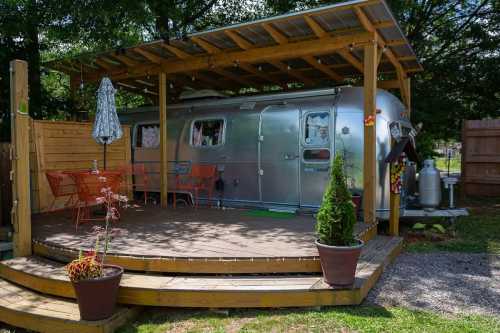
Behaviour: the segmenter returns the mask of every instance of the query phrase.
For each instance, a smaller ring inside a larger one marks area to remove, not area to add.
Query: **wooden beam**
[[[333,37],[329,36],[320,40],[318,39],[287,43],[283,45],[276,45],[240,51],[225,52],[209,55],[193,57],[185,60],[166,60],[159,64],[146,64],[132,68],[120,69],[114,70],[107,73],[112,79],[120,79],[138,76],[144,76],[145,73],[153,74],[157,74],[161,72],[172,73],[183,73],[201,70],[208,70],[212,67],[218,67],[220,68],[232,66],[235,62],[246,63],[264,62],[272,60],[278,61],[293,58],[300,58],[309,55],[317,56],[324,54],[328,54],[347,47],[353,43],[356,47],[362,47],[371,40],[373,40],[373,34],[364,32],[354,35]],[[102,70],[89,73],[85,73],[85,81],[96,81],[103,75]]]
[[[148,60],[156,64],[161,64],[164,60],[162,57],[151,52],[146,50],[139,47],[137,47],[133,49],[133,51],[141,55]]]
[[[377,84],[378,86],[378,88],[389,90],[390,89],[398,89],[400,88],[400,84],[398,80],[379,80]]]
[[[363,68],[363,64],[346,49],[342,49],[337,51],[337,53],[340,55],[354,67],[359,71],[360,71],[362,74],[364,70]]]
[[[326,36],[328,34],[327,33],[311,16],[307,15],[305,15],[304,18],[306,22],[311,29],[318,38],[322,38]]]
[[[289,42],[287,37],[272,26],[271,24],[267,23],[262,23],[262,27],[266,30],[275,41],[277,43],[281,45],[286,44]]]
[[[376,163],[376,103],[377,81],[377,69],[376,65],[377,59],[377,46],[376,40],[371,44],[364,46],[364,116],[365,120],[364,129],[364,143],[363,174],[363,206],[364,222],[368,224],[376,223],[376,188],[377,184]],[[372,122],[367,121],[371,118]]]
[[[141,64],[124,55],[116,54],[111,54],[110,56],[118,60],[124,64],[129,67],[133,67],[138,65]]]
[[[389,47],[395,46],[406,45],[407,43],[408,42],[404,39],[400,39],[398,40],[393,40],[387,41],[386,40],[385,45]]]
[[[158,78],[159,82],[159,105],[160,133],[160,178],[161,208],[167,208],[168,204],[168,147],[167,124],[167,74],[163,72],[160,73]]]
[[[313,67],[327,75],[331,78],[336,81],[343,81],[344,78],[340,75],[335,72],[327,66],[318,62],[318,61],[319,60],[312,56],[307,56],[302,58]]]
[[[203,49],[210,54],[216,54],[221,52],[221,50],[217,47],[211,44],[203,39],[199,37],[191,37],[191,41],[192,41],[198,45]]]
[[[241,49],[246,50],[251,48],[255,46],[254,45],[242,37],[236,32],[231,30],[225,30],[224,33],[234,42],[238,45]]]
[[[29,140],[30,134],[30,120],[28,109],[28,62],[19,60],[12,60],[10,64],[11,113],[11,147],[12,169],[11,173],[12,185],[12,202],[11,221],[14,229],[13,238],[13,253],[15,257],[24,256],[32,255],[31,215],[30,182],[30,144]]]
[[[184,51],[183,51],[178,48],[166,43],[161,43],[160,45],[167,50],[172,53],[176,56],[181,59],[187,59],[192,57],[193,56],[189,54]]]
[[[385,21],[373,22],[372,24],[376,29],[380,29],[394,27],[395,25],[394,21],[392,20],[387,20]]]

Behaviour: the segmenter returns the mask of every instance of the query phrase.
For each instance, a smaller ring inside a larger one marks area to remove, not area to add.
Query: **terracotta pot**
[[[349,287],[353,285],[355,277],[355,273],[357,264],[364,243],[360,240],[356,240],[360,243],[354,246],[330,246],[319,243],[317,239],[315,243],[318,249],[320,260],[325,282],[331,286],[342,287]]]
[[[114,313],[120,281],[124,271],[122,267],[111,265],[104,265],[104,271],[114,270],[110,274],[104,277],[90,280],[85,280],[72,283],[75,291],[80,312],[81,319],[91,321],[100,320],[108,318]]]

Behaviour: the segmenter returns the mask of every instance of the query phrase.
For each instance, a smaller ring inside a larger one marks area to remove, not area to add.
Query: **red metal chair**
[[[80,222],[95,220],[101,220],[96,218],[91,218],[91,208],[99,204],[97,198],[103,197],[102,189],[105,187],[109,187],[113,193],[118,193],[122,179],[121,173],[109,171],[107,172],[101,172],[98,174],[87,172],[71,173],[72,177],[74,178],[77,190],[78,200],[77,204],[75,206],[75,227],[77,231]],[[104,181],[101,177],[105,177]]]
[[[74,201],[76,198],[77,190],[74,181],[66,173],[59,171],[49,171],[45,173],[49,186],[54,197],[48,209],[48,212],[54,211],[53,210],[56,200],[63,197],[68,197],[64,205],[64,208],[68,208],[70,205],[75,203]]]
[[[176,176],[176,190],[187,191],[192,192],[194,196],[194,204],[196,208],[198,207],[199,195],[200,191],[205,191],[207,193],[209,206],[213,190],[215,181],[216,173],[216,165],[192,165],[191,170],[189,174],[182,175],[178,174]],[[176,209],[176,193],[174,190],[173,197],[173,205]]]
[[[147,204],[149,188],[150,188],[149,182],[149,178],[146,172],[145,164],[134,163],[130,164],[121,166],[118,170],[125,176],[129,175],[132,176],[132,185],[133,191],[139,191],[144,193],[144,204]],[[122,191],[127,189],[127,185],[128,186],[126,177],[123,177],[122,182]]]

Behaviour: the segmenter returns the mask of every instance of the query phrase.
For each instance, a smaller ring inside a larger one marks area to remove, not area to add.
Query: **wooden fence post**
[[[29,131],[30,119],[28,111],[28,66],[27,62],[13,59],[10,63],[11,114],[11,151],[12,169],[11,173],[12,187],[12,206],[11,219],[14,231],[13,238],[14,245],[13,250],[14,257],[32,255],[31,222],[30,183],[29,152]]]

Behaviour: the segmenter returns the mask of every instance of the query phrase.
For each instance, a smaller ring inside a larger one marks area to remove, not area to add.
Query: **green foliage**
[[[473,253],[483,253],[500,254],[500,218],[497,211],[487,211],[487,209],[482,209],[487,212],[480,215],[476,213],[470,216],[459,218],[453,226],[456,236],[447,240],[439,242],[431,242],[423,241],[412,243],[407,245],[407,250],[413,252],[424,252],[443,251]]]
[[[432,226],[432,230],[442,234],[446,233],[446,229],[440,224],[433,224]]]
[[[331,172],[329,183],[324,194],[322,203],[317,215],[316,230],[320,243],[332,246],[346,246],[353,245],[355,242],[353,235],[353,231],[356,220],[356,216],[351,194],[347,187],[346,180],[343,169],[343,159],[341,154],[337,154],[334,160]]]
[[[425,228],[425,224],[421,223],[415,223],[412,228],[412,229],[417,230],[424,230]]]
[[[119,329],[118,333],[161,333],[174,331],[201,332],[216,332],[221,333],[230,332],[251,333],[284,332],[368,332],[373,333],[384,332],[398,332],[447,333],[498,332],[500,327],[500,321],[498,317],[477,315],[459,315],[455,316],[443,315],[430,312],[407,309],[399,307],[387,307],[368,305],[345,307],[325,307],[320,310],[302,309],[291,309],[231,310],[228,315],[220,314],[213,311],[199,310],[155,309],[147,309],[140,315],[136,321]]]

